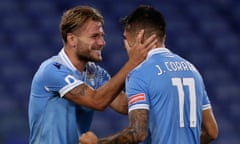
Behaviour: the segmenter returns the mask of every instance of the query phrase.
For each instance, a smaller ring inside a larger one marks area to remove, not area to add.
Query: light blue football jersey
[[[29,114],[30,136],[30,144],[77,144],[79,135],[84,132],[88,131],[91,123],[93,114],[93,110],[76,104],[64,98],[65,94],[75,87],[83,83],[85,83],[95,89],[103,85],[110,79],[110,75],[102,68],[98,66],[91,62],[88,63],[84,72],[81,73],[74,67],[65,53],[63,48],[58,55],[51,58],[42,63],[38,70],[34,76],[32,83],[29,105]]]
[[[129,100],[129,112],[138,109],[145,109],[149,110],[149,131],[148,138],[142,143],[147,144],[200,144],[200,131],[202,119],[202,111],[211,108],[210,102],[206,92],[204,84],[201,76],[195,67],[189,62],[165,48],[157,48],[150,51],[146,60],[133,70],[129,74],[126,80],[126,90]]]

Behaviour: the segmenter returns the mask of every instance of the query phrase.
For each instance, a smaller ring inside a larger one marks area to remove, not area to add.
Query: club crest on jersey
[[[128,104],[131,105],[136,104],[134,103],[145,102],[146,101],[146,97],[144,93],[138,93],[140,94],[132,95],[130,98]]]
[[[95,75],[93,74],[88,74],[87,76],[87,80],[88,78],[91,85],[92,86],[94,87],[95,85]]]

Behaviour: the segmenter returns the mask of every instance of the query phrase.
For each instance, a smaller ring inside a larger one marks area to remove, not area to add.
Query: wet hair
[[[155,34],[162,40],[165,35],[166,31],[166,25],[165,20],[162,14],[157,10],[150,6],[146,5],[141,5],[134,10],[134,11],[124,18],[121,21],[124,30],[132,34],[135,34],[142,29],[146,30],[145,31],[146,36],[148,37],[153,34]]]
[[[78,29],[82,27],[88,20],[92,20],[101,22],[103,25],[104,21],[103,16],[101,15],[99,11],[94,8],[87,6],[78,6],[73,8],[72,8],[68,10],[65,12],[64,13],[61,19],[60,26],[60,31],[62,38],[65,44],[66,42],[67,44],[67,33],[69,33],[73,32]]]

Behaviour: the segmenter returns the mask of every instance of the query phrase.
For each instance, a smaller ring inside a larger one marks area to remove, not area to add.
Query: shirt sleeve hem
[[[149,105],[145,104],[136,104],[138,105],[131,106],[128,111],[129,112],[131,112],[133,110],[140,109],[144,109],[149,110]]]
[[[209,104],[204,105],[202,107],[202,111],[209,109],[211,109],[211,105]]]
[[[78,86],[79,85],[83,84],[83,82],[81,81],[76,81],[76,82],[69,84],[59,90],[60,96],[61,97],[62,97],[68,92],[72,89]]]

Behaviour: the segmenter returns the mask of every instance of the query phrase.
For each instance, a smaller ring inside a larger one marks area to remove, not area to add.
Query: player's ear
[[[76,36],[72,33],[67,33],[67,40],[68,44],[74,47],[74,45],[75,47],[77,43],[77,39]]]

